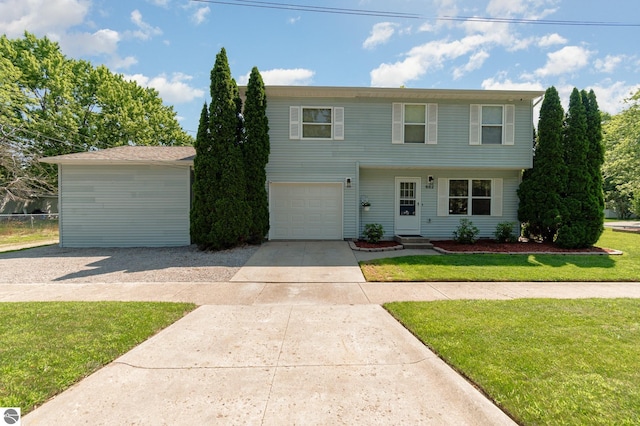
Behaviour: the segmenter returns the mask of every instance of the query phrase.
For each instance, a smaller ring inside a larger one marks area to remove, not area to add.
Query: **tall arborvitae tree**
[[[209,117],[207,104],[205,103],[202,109],[197,135],[194,145],[197,154],[194,159],[194,177],[192,188],[193,200],[190,215],[190,231],[192,243],[196,244],[200,247],[205,249],[208,245],[207,238],[210,232],[213,220],[211,210],[208,206],[212,205],[215,199],[216,195],[212,190],[214,186],[212,181],[214,176],[210,168],[214,161],[211,140],[209,132]]]
[[[200,201],[205,201],[206,205],[193,207],[194,212],[204,209],[209,209],[207,224],[194,223],[204,233],[193,237],[200,248],[217,250],[235,246],[246,240],[250,206],[246,203],[244,167],[239,138],[238,93],[237,86],[231,76],[225,49],[223,48],[217,56],[211,75],[211,102],[209,106],[207,131],[210,144],[201,146],[200,142],[196,144],[196,159],[203,154],[207,160],[197,161],[198,169],[194,161],[194,180],[201,182],[194,184],[194,189],[214,195],[211,197],[202,197]],[[211,152],[204,154],[203,149],[207,149]],[[194,203],[199,197],[194,194]],[[198,221],[197,213],[193,213]],[[203,129],[198,133],[204,133]]]
[[[591,218],[591,206],[596,202],[588,191],[592,178],[588,171],[587,154],[589,146],[587,135],[587,119],[585,106],[582,101],[582,95],[575,87],[570,97],[569,108],[566,119],[564,142],[564,158],[568,172],[563,201],[562,218],[562,225],[558,231],[557,244],[562,247],[569,248],[580,248],[591,245],[587,236],[587,229],[588,223]]]
[[[592,245],[596,243],[602,234],[604,227],[604,211],[605,205],[604,198],[602,169],[605,153],[602,132],[602,118],[598,106],[595,93],[591,89],[588,94],[584,89],[581,94],[586,111],[588,148],[587,151],[587,171],[590,176],[589,185],[586,191],[590,195],[589,205],[585,206],[585,212],[587,213],[586,234],[586,243]]]
[[[518,212],[518,219],[525,224],[525,236],[530,237],[541,238],[546,241],[553,241],[561,223],[562,197],[567,175],[567,171],[563,158],[563,127],[564,113],[557,90],[552,86],[546,90],[540,113],[534,159],[533,168],[525,171],[522,182],[518,190],[518,196],[520,200]]]
[[[251,72],[247,87],[244,111],[245,127],[246,132],[243,147],[245,170],[247,180],[246,191],[247,200],[251,205],[251,223],[249,227],[249,237],[251,243],[260,243],[265,237],[269,229],[268,195],[266,189],[266,167],[270,152],[269,127],[266,112],[267,100],[263,80],[257,67],[254,67]]]

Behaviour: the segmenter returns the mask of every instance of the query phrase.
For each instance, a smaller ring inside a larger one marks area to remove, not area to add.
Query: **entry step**
[[[430,239],[426,237],[418,235],[396,235],[394,238],[395,241],[403,245],[405,249],[432,249],[433,245],[430,241]]]

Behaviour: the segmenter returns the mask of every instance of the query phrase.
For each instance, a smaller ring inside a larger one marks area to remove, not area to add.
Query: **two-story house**
[[[471,219],[485,237],[491,237],[499,222],[517,222],[517,190],[523,169],[532,167],[533,145],[533,104],[544,92],[532,91],[498,91],[268,86],[267,92],[271,150],[267,170],[270,217],[269,239],[358,239],[366,223],[383,224],[386,240],[398,235],[420,235],[435,239],[449,239],[463,217]],[[195,151],[192,147],[124,147],[52,157],[42,160],[59,165],[60,245],[69,247],[188,245],[191,173]]]
[[[270,129],[271,152],[267,170],[271,225],[269,239],[354,239],[359,237],[366,223],[383,224],[387,240],[396,235],[421,235],[436,239],[449,239],[462,218],[469,218],[480,230],[480,236],[491,237],[499,222],[517,222],[518,197],[516,193],[523,169],[532,167],[533,149],[533,103],[544,94],[538,91],[435,90],[338,87],[295,87],[271,86],[266,88]]]

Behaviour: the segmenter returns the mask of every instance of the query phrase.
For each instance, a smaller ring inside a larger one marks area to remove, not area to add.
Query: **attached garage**
[[[273,182],[269,184],[270,226],[269,240],[343,240],[343,184],[334,182],[310,183],[293,183],[287,182],[277,183]]]
[[[59,179],[60,245],[64,247],[137,247],[182,246],[190,244],[189,224],[191,168],[196,151],[191,147],[133,147],[127,146],[98,151],[52,157],[42,160],[59,166]]]

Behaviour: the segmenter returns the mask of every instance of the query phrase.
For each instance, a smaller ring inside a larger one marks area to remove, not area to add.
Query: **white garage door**
[[[312,239],[341,240],[343,236],[343,209],[342,205],[343,195],[342,183],[270,183],[270,239]]]

